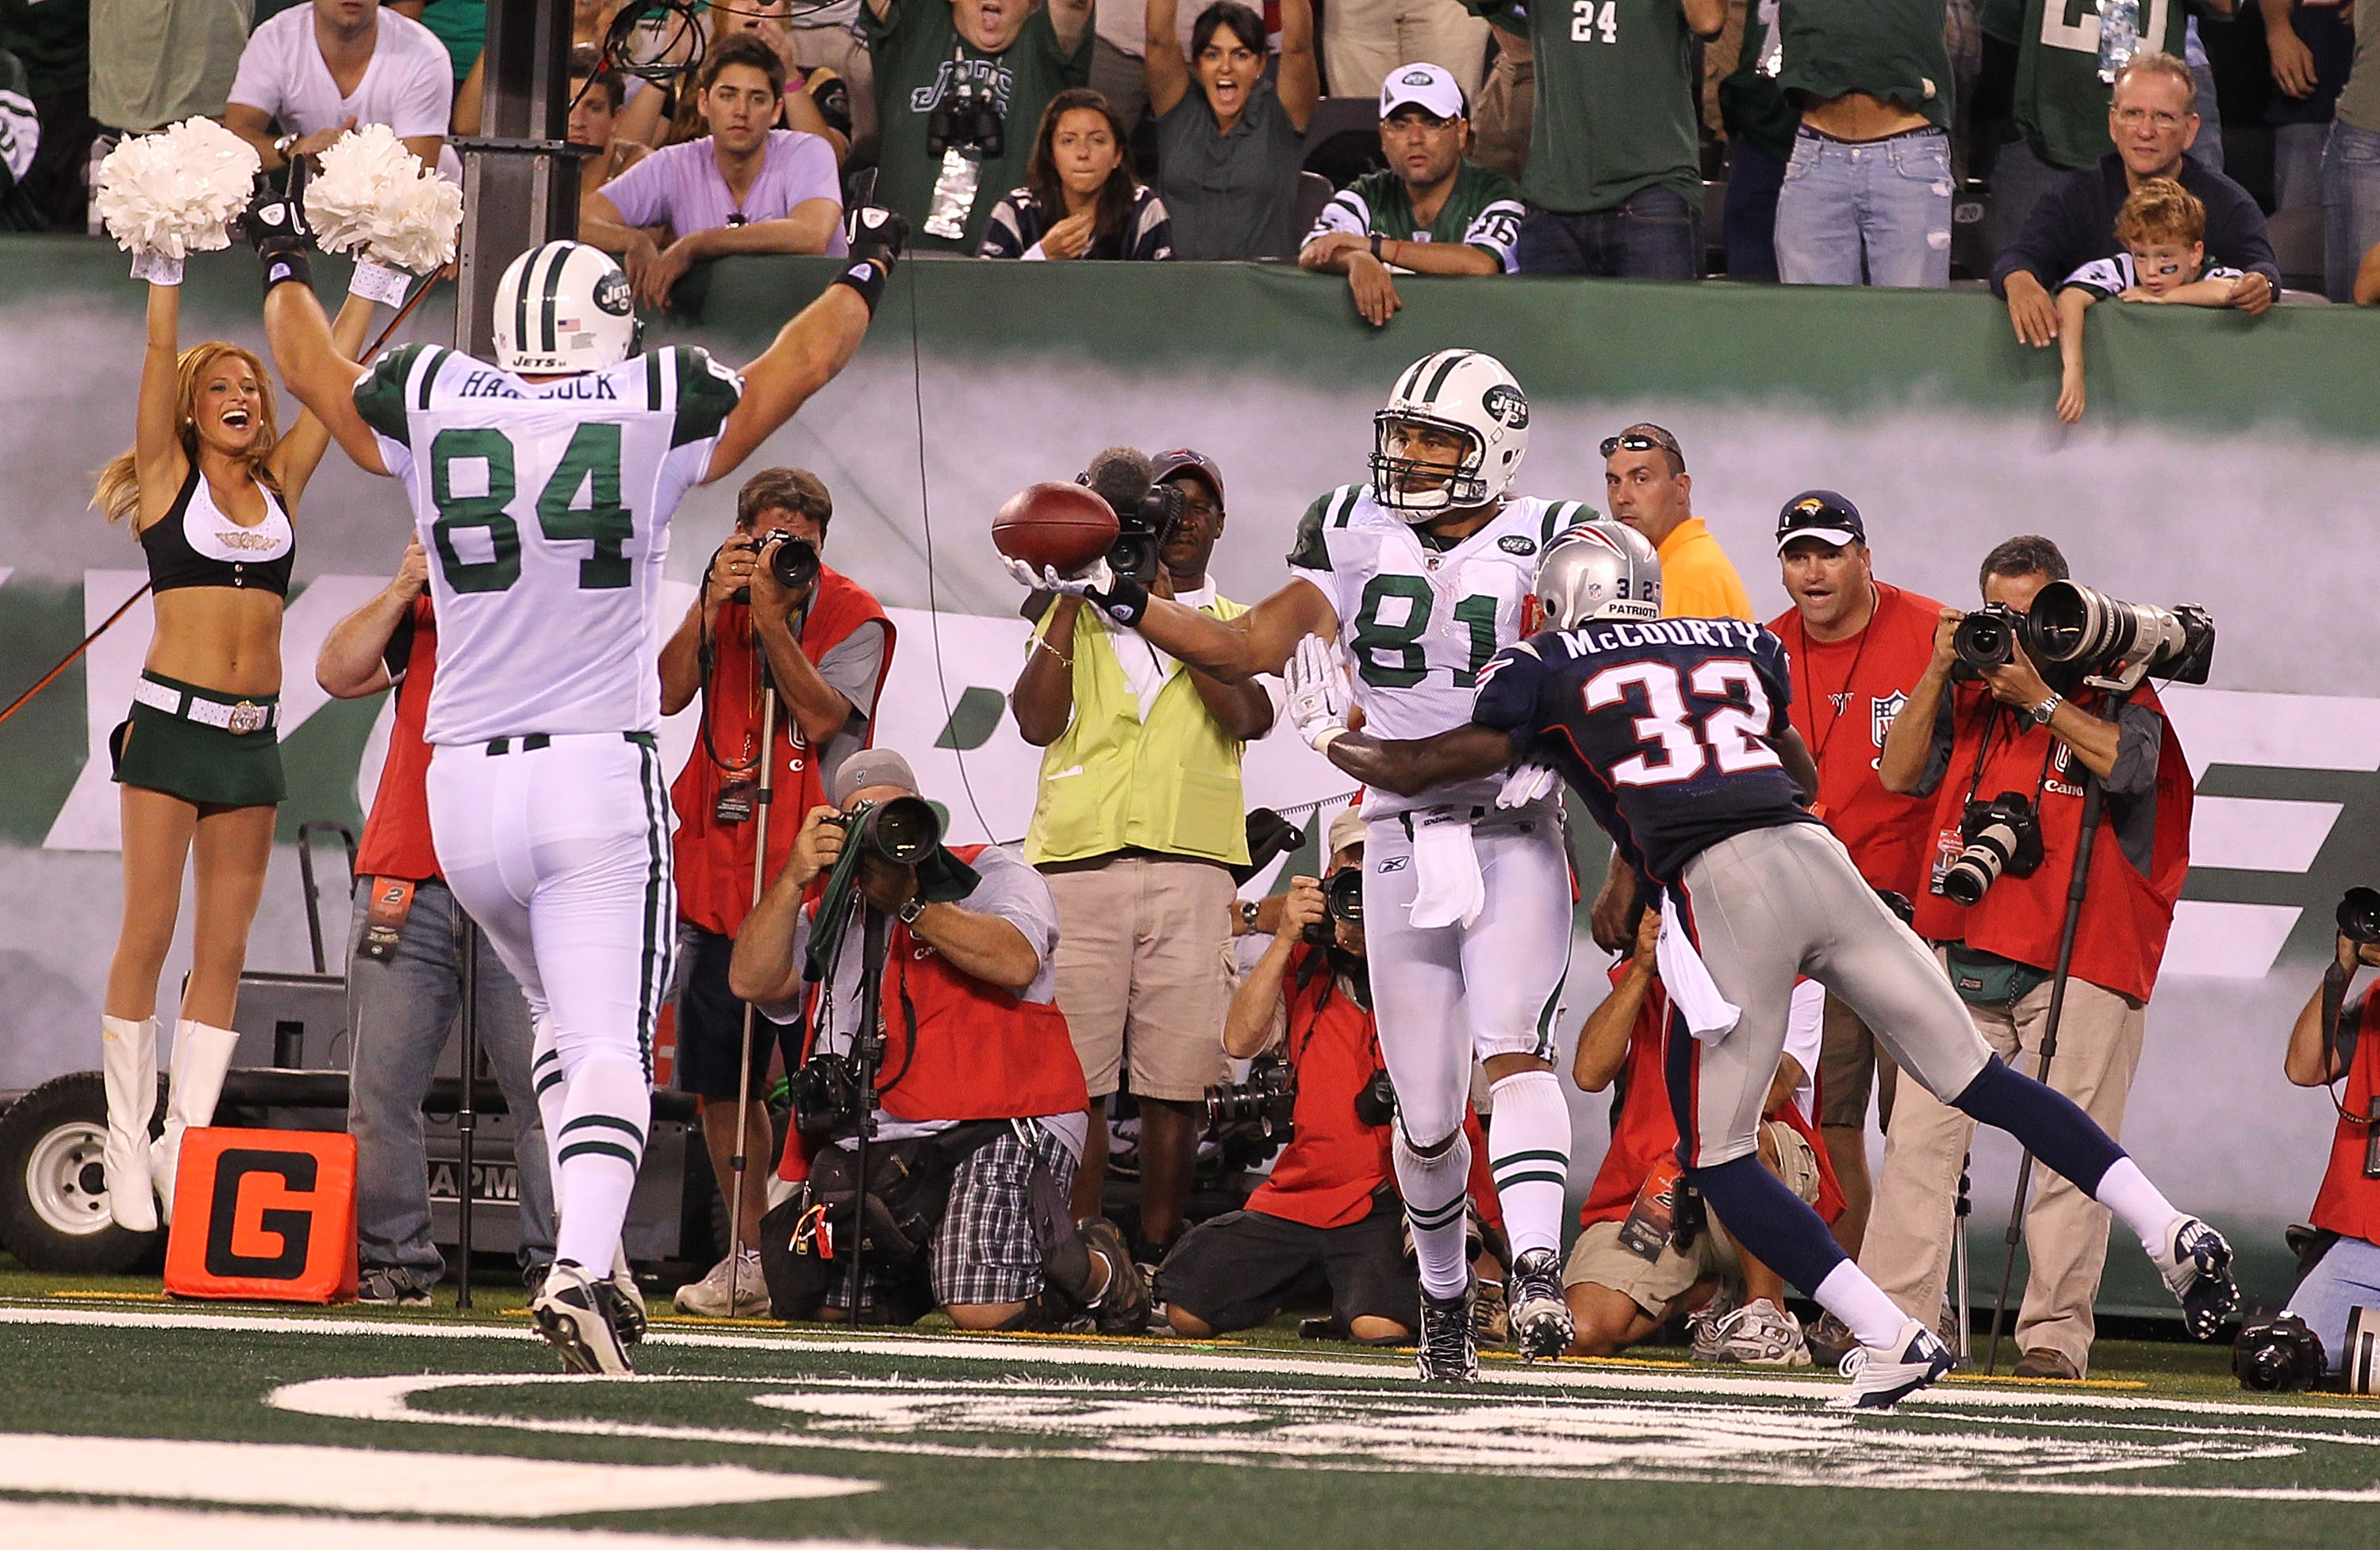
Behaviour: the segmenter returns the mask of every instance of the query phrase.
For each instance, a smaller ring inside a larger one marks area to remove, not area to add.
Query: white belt
[[[142,678],[135,683],[133,699],[172,715],[218,728],[238,736],[272,728],[277,717],[277,704],[260,704],[244,699],[227,705]]]

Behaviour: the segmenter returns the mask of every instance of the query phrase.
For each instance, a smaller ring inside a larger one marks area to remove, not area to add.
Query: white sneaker
[[[594,1282],[578,1265],[558,1260],[549,1273],[543,1287],[530,1303],[530,1313],[539,1333],[557,1351],[565,1372],[603,1375],[625,1375],[634,1371],[625,1349],[621,1343]]]
[[[771,1303],[757,1249],[747,1249],[730,1258],[723,1258],[700,1280],[679,1288],[673,1301],[677,1311],[700,1316],[728,1318],[767,1316]]]
[[[1856,1347],[1841,1360],[1840,1373],[1851,1381],[1850,1392],[1828,1402],[1831,1409],[1890,1411],[1901,1399],[1929,1386],[1956,1364],[1956,1357],[1937,1336],[1915,1319],[1906,1320],[1889,1348]]]
[[[1696,1327],[1692,1351],[1696,1362],[1734,1362],[1783,1367],[1806,1367],[1813,1363],[1797,1317],[1764,1298]]]
[[[2181,1217],[2164,1235],[2169,1253],[2154,1256],[2165,1282],[2183,1306],[2187,1328],[2196,1339],[2210,1340],[2219,1334],[2224,1323],[2239,1306],[2239,1290],[2231,1270],[2233,1251],[2219,1232],[2197,1217]]]

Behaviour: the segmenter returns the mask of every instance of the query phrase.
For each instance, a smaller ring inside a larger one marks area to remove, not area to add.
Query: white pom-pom
[[[210,119],[191,117],[158,133],[125,140],[102,161],[96,176],[94,200],[107,232],[125,248],[180,260],[192,251],[221,249],[229,246],[228,223],[247,206],[261,164],[253,147]]]
[[[455,258],[462,206],[461,190],[423,165],[385,125],[369,125],[351,132],[321,154],[319,175],[307,186],[306,212],[324,250],[346,253],[360,251],[380,263],[424,273],[440,267]]]

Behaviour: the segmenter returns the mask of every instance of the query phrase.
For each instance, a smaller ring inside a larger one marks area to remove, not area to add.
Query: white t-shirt
[[[255,29],[241,57],[228,102],[257,108],[278,121],[286,134],[308,135],[337,127],[351,117],[359,125],[383,123],[400,139],[449,135],[454,88],[452,57],[428,27],[383,6],[378,12],[378,32],[372,57],[353,95],[342,97],[314,36],[314,8],[300,4],[277,14]],[[459,183],[462,166],[452,147],[441,147],[440,175]]]

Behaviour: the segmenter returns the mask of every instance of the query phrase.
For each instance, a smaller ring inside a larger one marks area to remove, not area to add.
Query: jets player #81
[[[1885,1409],[1941,1375],[1954,1358],[1924,1323],[1905,1315],[1837,1246],[1817,1216],[1757,1161],[1755,1126],[1784,1042],[1794,983],[1812,977],[1852,1006],[1912,1080],[1977,1120],[1998,1126],[2130,1225],[2182,1302],[2193,1333],[2209,1338],[2237,1300],[2228,1245],[2211,1227],[2173,1208],[2123,1151],[2070,1099],[2007,1068],[1986,1047],[1932,953],[1862,879],[1842,846],[1806,809],[1816,771],[1787,717],[1791,689],[1782,646],[1765,628],[1734,619],[1646,619],[1641,599],[1658,587],[1658,557],[1638,533],[1597,521],[1548,551],[1536,583],[1548,629],[1500,653],[1482,674],[1470,725],[1430,737],[1399,740],[1344,731],[1330,741],[1333,763],[1388,791],[1411,792],[1492,775],[1516,759],[1547,761],[1570,781],[1626,860],[1663,890],[1659,968],[1673,1005],[1665,1071],[1688,1178],[1742,1247],[1845,1322],[1863,1344],[1846,1358],[1850,1407]]]
[[[1487,1142],[1516,1260],[1509,1299],[1515,1338],[1526,1355],[1558,1356],[1573,1338],[1557,1262],[1570,1146],[1568,1111],[1551,1066],[1552,1027],[1567,967],[1572,889],[1560,807],[1550,778],[1509,793],[1496,770],[1367,796],[1364,902],[1383,1055],[1400,1100],[1392,1156],[1426,1291],[1418,1368],[1423,1377],[1461,1381],[1475,1376],[1463,1252],[1469,1147],[1462,1127],[1474,1064],[1484,1060],[1494,1097]],[[1503,365],[1481,352],[1447,349],[1408,366],[1377,415],[1368,480],[1337,487],[1312,503],[1297,530],[1287,585],[1229,623],[1157,599],[1098,563],[1083,575],[1019,578],[1083,594],[1162,649],[1230,683],[1281,671],[1301,653],[1321,664],[1290,709],[1313,741],[1330,703],[1359,705],[1376,733],[1413,740],[1464,725],[1480,672],[1523,633],[1536,555],[1558,533],[1595,514],[1579,503],[1512,493],[1530,430],[1527,397]]]
[[[266,330],[284,379],[362,469],[402,481],[430,566],[442,653],[424,732],[434,751],[427,782],[432,833],[448,884],[524,988],[537,1032],[532,1071],[552,1158],[558,1212],[555,1265],[530,1306],[537,1326],[571,1371],[625,1374],[630,1367],[618,1330],[618,1238],[649,1128],[652,1028],[670,978],[674,909],[665,780],[659,762],[659,591],[671,517],[688,489],[726,475],[846,364],[864,334],[905,231],[889,212],[853,212],[850,266],[740,375],[690,346],[635,354],[638,331],[625,274],[597,248],[551,241],[514,260],[497,286],[492,363],[433,345],[399,345],[366,368],[339,356],[310,285],[303,209],[266,192],[246,220],[264,263]]]

